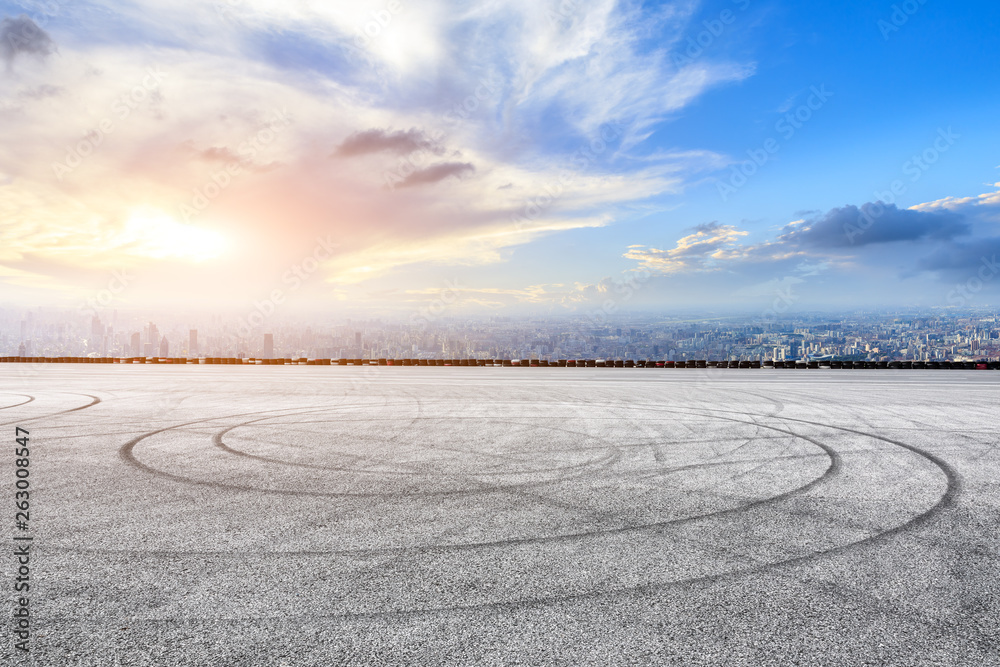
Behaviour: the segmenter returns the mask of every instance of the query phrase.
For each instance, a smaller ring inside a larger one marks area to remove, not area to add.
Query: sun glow
[[[132,213],[119,239],[135,254],[157,259],[176,259],[199,262],[218,257],[225,250],[227,243],[223,235],[216,231],[179,222],[161,211],[153,209],[143,209]]]

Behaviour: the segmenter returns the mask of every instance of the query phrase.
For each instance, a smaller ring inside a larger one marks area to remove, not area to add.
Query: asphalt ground
[[[40,364],[0,367],[0,424],[11,442],[0,462],[4,536],[31,536],[30,654],[16,650],[10,616],[0,649],[0,664],[69,665],[606,664],[747,665],[1000,665],[1000,373],[981,371],[409,368],[162,366],[73,366]],[[14,527],[15,433],[17,425],[30,431],[31,529]],[[10,545],[0,567],[11,610],[17,563]]]

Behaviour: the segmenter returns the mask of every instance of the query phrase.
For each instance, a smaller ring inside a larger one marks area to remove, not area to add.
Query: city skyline
[[[760,308],[791,289],[801,309],[997,306],[1000,295],[1000,185],[996,90],[983,78],[1000,56],[995,3],[819,3],[806,13],[769,1],[475,4],[383,2],[278,6],[258,0],[218,3],[86,2],[38,4],[0,1],[0,144],[0,305],[238,311],[251,330],[258,305],[288,314],[333,312],[340,316],[398,316],[427,310],[450,294],[449,312],[466,316],[587,314],[613,298],[616,310]]]
[[[835,317],[818,313],[789,315],[770,310],[753,317],[684,317],[647,314],[625,318],[531,318],[497,317],[489,320],[449,318],[417,325],[407,321],[349,320],[333,323],[274,322],[272,327],[241,336],[235,323],[218,316],[193,328],[170,317],[162,328],[136,314],[111,312],[107,321],[91,315],[88,332],[79,321],[54,312],[27,312],[19,321],[0,310],[0,356],[37,357],[155,358],[330,359],[534,359],[550,361],[581,359],[689,361],[694,360],[773,361],[825,359],[863,361],[1000,361],[1000,311],[956,312],[839,313]]]

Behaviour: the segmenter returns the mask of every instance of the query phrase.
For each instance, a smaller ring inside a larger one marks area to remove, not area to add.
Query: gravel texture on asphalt
[[[0,367],[0,420],[11,441],[0,465],[9,546],[14,535],[14,428],[31,431],[31,654],[15,651],[9,622],[0,649],[0,664],[66,665],[655,664],[696,665],[1000,665],[1000,373],[975,371],[740,370],[435,368],[55,366]],[[17,561],[9,554],[0,563],[9,609]]]

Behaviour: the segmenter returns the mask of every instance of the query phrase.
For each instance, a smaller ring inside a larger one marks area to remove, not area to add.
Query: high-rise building
[[[90,338],[88,342],[89,351],[104,354],[104,340],[105,330],[98,316],[94,315],[92,318]]]
[[[190,329],[189,332],[189,346],[188,351],[190,356],[198,356],[198,333],[197,329]]]
[[[273,334],[264,334],[263,351],[263,359],[273,359],[274,357]]]
[[[362,344],[362,336],[361,332],[356,332],[355,335],[355,345],[359,348],[361,348]]]
[[[160,340],[159,351],[159,355],[161,358],[165,358],[169,357],[169,344],[168,340],[165,336]]]
[[[148,325],[147,338],[146,342],[150,344],[155,351],[158,348],[160,336],[159,335],[157,326],[151,322]]]
[[[142,352],[141,341],[141,337],[139,332],[136,332],[131,335],[130,347],[131,349],[131,356],[136,357],[141,356]]]

